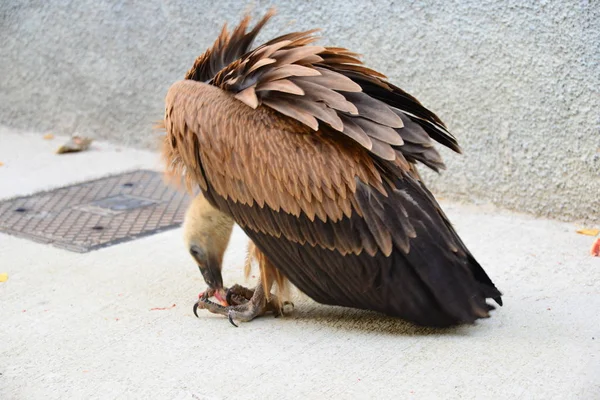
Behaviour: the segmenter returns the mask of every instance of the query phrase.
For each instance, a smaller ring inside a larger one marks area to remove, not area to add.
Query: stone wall
[[[507,208],[563,219],[582,219],[600,224],[600,3],[596,1],[483,0],[440,1],[312,1],[273,1],[279,12],[261,35],[259,41],[287,31],[323,27],[323,44],[344,46],[363,54],[368,65],[388,75],[391,80],[414,95],[438,114],[460,141],[465,153],[461,156],[443,152],[449,169],[438,176],[427,174],[427,180],[438,194],[465,200],[486,200]],[[150,127],[162,118],[164,94],[172,82],[181,78],[196,57],[212,44],[224,21],[234,25],[247,9],[257,17],[270,6],[265,2],[211,1],[189,0],[105,1],[89,0],[25,1],[11,0],[0,2],[0,123],[17,128],[70,134],[79,133],[138,147],[155,147],[157,135]]]

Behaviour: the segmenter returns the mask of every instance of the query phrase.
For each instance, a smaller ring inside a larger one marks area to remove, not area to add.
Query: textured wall
[[[505,207],[566,219],[583,219],[600,224],[600,5],[599,1],[480,0],[446,1],[274,1],[279,13],[258,40],[287,31],[323,26],[324,44],[342,45],[364,54],[366,63],[381,71],[440,115],[463,145],[463,157],[444,152],[449,169],[440,176],[427,175],[435,191],[454,198],[488,200]],[[131,145],[153,146],[157,135],[149,127],[162,116],[162,102],[169,84],[182,77],[197,55],[213,42],[223,22],[236,23],[246,8],[258,16],[272,3],[265,2],[148,0],[143,2],[83,0],[27,1],[5,0],[0,3],[0,123],[15,127],[66,133],[77,132]]]

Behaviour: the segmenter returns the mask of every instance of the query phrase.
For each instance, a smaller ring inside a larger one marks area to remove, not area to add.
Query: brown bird
[[[315,30],[282,35],[251,50],[252,41],[273,14],[272,10],[248,33],[249,17],[245,17],[230,35],[225,26],[213,46],[198,58],[183,80],[173,84],[166,97],[164,154],[170,174],[184,175],[189,187],[199,186],[207,202],[240,226],[254,244],[253,256],[258,260],[261,278],[256,290],[234,293],[250,299],[224,307],[203,297],[195,306],[228,316],[230,320],[248,321],[268,310],[274,283],[282,290],[288,281],[319,303],[373,310],[428,326],[445,326],[471,322],[488,315],[494,307],[485,302],[490,297],[501,305],[501,294],[462,242],[434,198],[418,176],[415,163],[419,162],[436,171],[445,167],[433,140],[459,153],[460,148],[441,120],[412,96],[387,81],[385,76],[363,65],[356,54],[343,48],[315,46]],[[206,262],[209,291],[222,289],[221,265]]]

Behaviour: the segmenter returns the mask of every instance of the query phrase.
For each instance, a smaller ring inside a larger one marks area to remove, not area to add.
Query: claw
[[[239,327],[238,326],[234,321],[232,315],[232,314],[231,310],[228,314],[228,318],[229,322],[235,327]]]
[[[199,318],[198,314],[197,313],[198,306],[198,302],[196,302],[193,307],[193,311],[196,317]]]

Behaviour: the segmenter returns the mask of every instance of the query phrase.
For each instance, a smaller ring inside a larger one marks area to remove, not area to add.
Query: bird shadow
[[[372,311],[335,306],[322,305],[317,303],[313,304],[303,302],[297,305],[292,312],[280,318],[282,323],[290,323],[300,325],[309,325],[337,331],[352,331],[368,333],[376,333],[381,335],[402,336],[466,336],[474,326],[467,326],[463,325],[445,328],[436,328],[419,326],[404,320]]]

